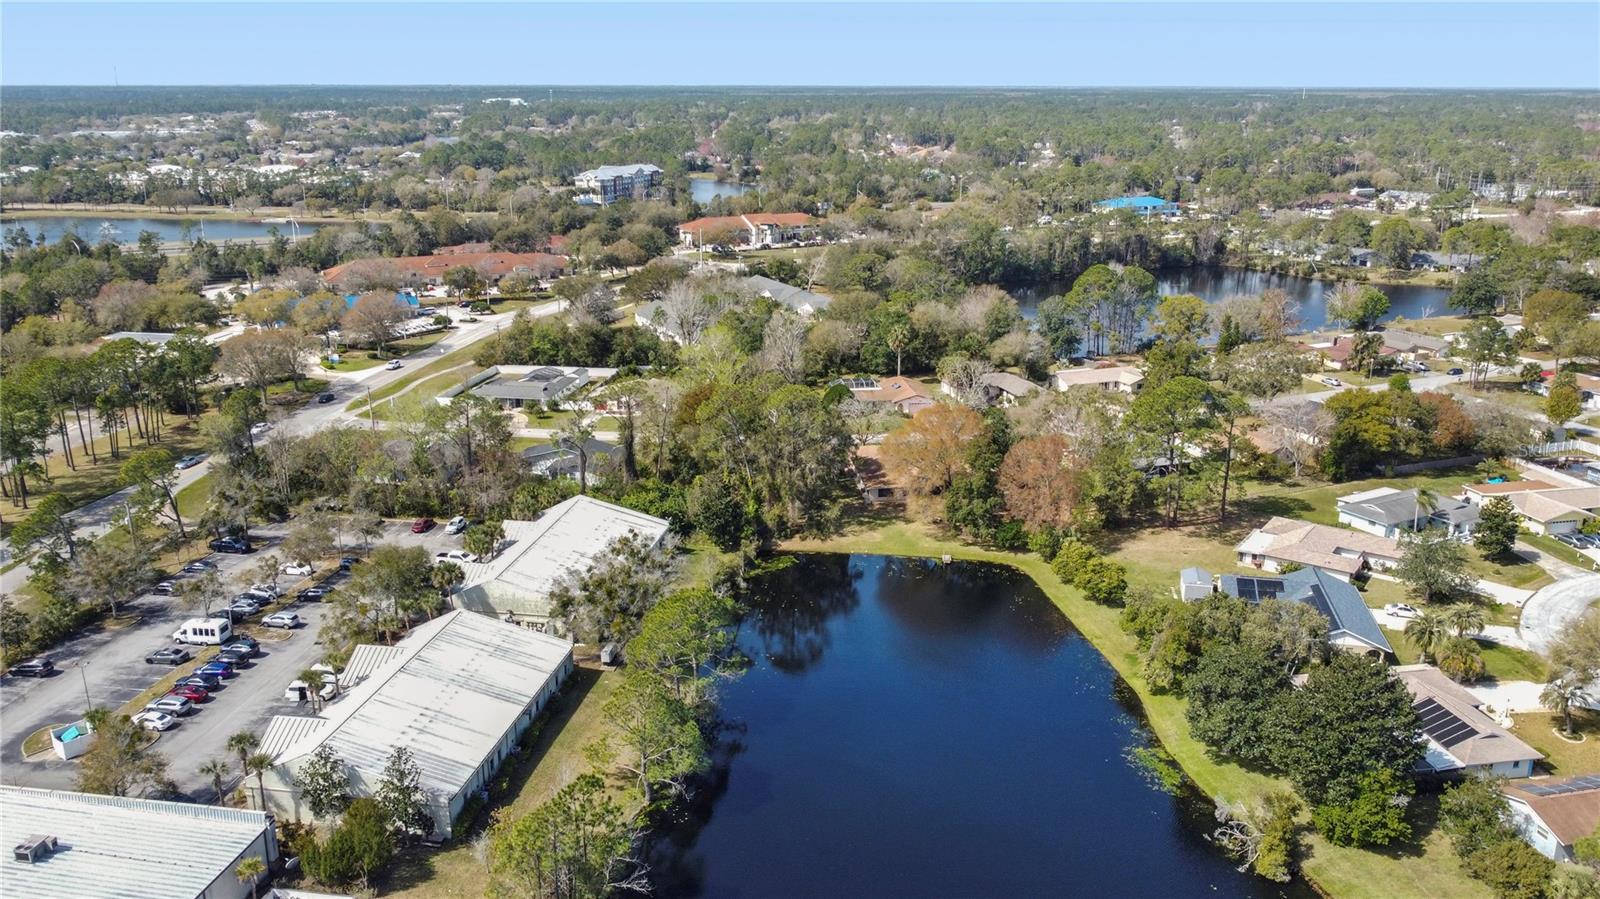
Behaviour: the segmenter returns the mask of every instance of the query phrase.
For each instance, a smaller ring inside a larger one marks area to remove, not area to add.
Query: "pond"
[[[1289,275],[1216,266],[1189,267],[1156,272],[1158,294],[1191,294],[1213,303],[1235,295],[1257,295],[1270,288],[1283,289],[1292,299],[1299,300],[1301,325],[1304,330],[1315,330],[1327,325],[1327,301],[1338,283]],[[1407,320],[1454,313],[1448,306],[1450,289],[1423,285],[1375,285],[1390,298],[1391,308],[1384,321],[1404,316]],[[1035,317],[1038,303],[1050,296],[1070,291],[1071,283],[1045,283],[1011,291],[1028,319]]]
[[[1205,837],[1214,826],[1210,804],[1195,796],[1174,797],[1157,788],[1129,753],[1152,742],[1130,690],[1030,579],[1006,567],[870,556],[801,555],[791,567],[757,580],[739,639],[753,668],[721,690],[726,729],[717,742],[714,769],[690,805],[658,833],[650,857],[657,895],[675,897],[933,896],[1311,897],[1304,884],[1277,885],[1239,872]]]
[[[732,198],[756,190],[756,186],[739,183],[701,178],[689,178],[691,199],[695,202],[703,205],[720,196]]]
[[[29,215],[0,217],[0,231],[22,226],[33,239],[42,231],[48,243],[53,243],[66,233],[75,232],[86,241],[96,245],[106,238],[120,244],[136,244],[141,231],[154,231],[163,243],[203,238],[214,243],[271,236],[271,229],[275,228],[286,237],[292,236],[293,227],[285,222],[276,222],[170,217],[106,218],[89,216]],[[316,224],[298,223],[299,232],[303,235],[317,229]]]

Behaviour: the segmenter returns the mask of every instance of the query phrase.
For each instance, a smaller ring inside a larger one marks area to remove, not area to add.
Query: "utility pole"
[[[375,412],[372,399],[370,385],[366,385],[366,391],[368,402],[370,429],[376,431],[375,416]]]

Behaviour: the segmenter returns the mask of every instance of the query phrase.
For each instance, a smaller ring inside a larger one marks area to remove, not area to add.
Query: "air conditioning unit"
[[[14,859],[31,864],[55,851],[57,844],[56,836],[38,835],[30,835],[26,840],[14,847]]]

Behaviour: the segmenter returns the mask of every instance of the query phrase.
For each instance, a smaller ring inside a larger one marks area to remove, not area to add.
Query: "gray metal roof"
[[[1212,582],[1212,574],[1202,567],[1192,566],[1183,569],[1180,574],[1180,581],[1184,584],[1203,584],[1209,586]]]
[[[831,301],[829,297],[811,292],[764,276],[750,276],[744,279],[745,283],[758,294],[770,297],[775,301],[795,311],[800,311],[806,307],[816,312],[826,308]]]
[[[525,401],[545,401],[562,398],[587,380],[570,375],[562,375],[552,379],[521,379],[512,381],[496,379],[478,385],[471,390],[473,394],[493,399],[515,399]]]
[[[1476,520],[1476,506],[1455,498],[1435,497],[1432,509],[1418,501],[1418,491],[1414,488],[1373,497],[1368,494],[1355,494],[1351,498],[1338,500],[1338,510],[1383,525],[1411,524],[1416,521],[1424,521],[1431,517],[1452,522]]]
[[[200,896],[220,875],[233,882],[233,869],[242,855],[269,830],[265,812],[214,806],[6,786],[0,786],[0,841],[15,847],[34,835],[57,837],[59,848],[30,864],[7,858],[0,861],[0,895],[10,897],[72,897],[76,899],[183,899]]]

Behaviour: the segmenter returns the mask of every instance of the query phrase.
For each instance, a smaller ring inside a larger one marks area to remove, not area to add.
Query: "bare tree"
[[[685,344],[693,344],[707,328],[713,324],[728,307],[729,301],[725,293],[714,288],[703,279],[691,278],[676,282],[666,290],[659,307],[668,328],[677,333]]]
[[[236,379],[249,387],[260,390],[265,402],[267,386],[285,378],[298,377],[305,350],[305,336],[284,329],[247,331],[223,343],[218,357],[218,368],[223,374]]]
[[[993,371],[993,366],[985,360],[953,355],[939,361],[938,372],[941,383],[956,400],[968,406],[981,409],[987,406],[984,377]]]
[[[1314,460],[1333,425],[1333,416],[1321,405],[1313,402],[1291,400],[1266,405],[1260,414],[1267,425],[1268,432],[1279,447],[1278,451],[1291,463],[1295,477],[1299,477],[1303,468]]]
[[[804,373],[804,355],[808,325],[799,315],[780,309],[774,313],[768,321],[763,336],[763,344],[758,357],[759,363],[768,370],[772,371],[791,383],[799,383]]]
[[[361,295],[355,304],[344,315],[341,323],[343,332],[370,343],[382,353],[390,342],[396,337],[401,324],[411,318],[411,312],[390,294],[374,292]]]

